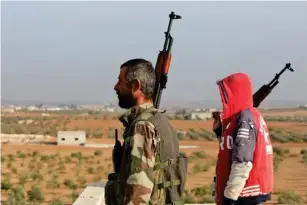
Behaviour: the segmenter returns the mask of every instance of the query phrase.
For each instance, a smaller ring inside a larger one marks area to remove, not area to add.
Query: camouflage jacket
[[[121,191],[124,196],[124,205],[132,205],[149,204],[150,200],[154,204],[164,204],[163,199],[164,199],[162,191],[157,191],[153,193],[154,181],[160,177],[161,170],[153,171],[156,159],[156,154],[160,138],[153,124],[148,121],[138,121],[134,126],[133,130],[130,130],[130,134],[124,134],[124,150],[119,177],[122,182]],[[125,131],[129,130],[129,124],[146,109],[154,107],[150,102],[129,110],[125,115],[128,125]]]

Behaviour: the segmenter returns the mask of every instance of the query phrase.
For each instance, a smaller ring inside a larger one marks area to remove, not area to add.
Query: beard
[[[136,105],[136,99],[134,99],[131,93],[125,94],[119,94],[118,92],[118,98],[119,102],[118,103],[119,107],[125,109],[129,109],[134,106]]]

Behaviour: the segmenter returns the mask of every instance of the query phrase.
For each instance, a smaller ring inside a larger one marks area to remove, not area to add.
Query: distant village
[[[36,105],[27,105],[22,106],[18,105],[1,105],[1,113],[15,113],[20,111],[39,112],[47,112],[41,114],[47,116],[49,112],[72,111],[83,111],[106,112],[114,113],[124,111],[117,106],[111,105],[87,105],[65,104],[60,104],[55,106],[40,104]],[[199,108],[195,109],[185,108],[180,109],[167,109],[167,114],[171,115],[176,117],[181,116],[182,119],[189,120],[208,120],[212,119],[212,112],[217,111],[217,108]],[[301,105],[296,108],[300,109],[307,110],[307,105]]]
[[[56,106],[46,105],[42,104],[38,104],[38,105],[19,106],[15,105],[11,105],[1,106],[1,111],[7,113],[12,113],[20,111],[44,111],[48,112],[63,111],[84,110],[101,111],[112,112],[116,112],[120,109],[118,109],[114,106],[102,105],[86,105],[66,104],[60,104]]]
[[[123,110],[113,105],[86,105],[66,104],[62,104],[54,106],[47,105],[41,104],[37,104],[39,105],[27,105],[22,106],[18,105],[2,105],[1,108],[1,112],[4,113],[15,113],[20,111],[37,112],[49,112],[70,111],[86,111],[109,112],[120,112]],[[199,108],[195,109],[173,109],[167,110],[167,114],[168,113],[172,115],[179,115],[184,116],[184,119],[195,120],[207,120],[212,118],[212,112],[216,111],[218,109],[214,108]]]

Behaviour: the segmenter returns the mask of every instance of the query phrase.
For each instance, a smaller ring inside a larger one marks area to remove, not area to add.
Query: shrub
[[[307,148],[303,148],[300,152],[300,154],[304,154],[307,153]]]
[[[278,203],[281,204],[302,204],[303,202],[302,198],[301,197],[301,196],[296,193],[292,191],[283,191],[279,193],[278,199]]]
[[[191,154],[198,158],[203,159],[207,157],[206,153],[202,151],[203,152],[197,151],[199,152],[194,152]]]
[[[6,205],[24,205],[26,204],[24,191],[21,186],[19,186],[15,188],[12,188],[8,196],[8,198],[6,202]]]
[[[17,171],[16,167],[11,167],[11,169],[12,173],[16,174],[17,172]]]
[[[40,189],[37,187],[32,187],[32,189],[27,192],[28,197],[29,201],[34,203],[43,202],[44,200],[44,196]]]
[[[49,155],[42,155],[41,157],[41,161],[46,162],[50,160],[50,159]]]
[[[59,199],[53,199],[52,201],[51,199],[50,205],[64,205],[64,202]]]
[[[65,179],[63,183],[65,186],[71,189],[76,189],[77,187],[77,186],[73,181],[69,179]]]
[[[103,136],[103,132],[102,132],[101,128],[98,128],[94,131],[93,136],[93,137],[97,138],[101,138]]]
[[[71,163],[72,161],[71,157],[67,156],[64,157],[64,162],[67,163]]]
[[[103,153],[103,151],[101,150],[97,150],[94,152],[94,156],[101,156]]]
[[[184,140],[185,139],[185,135],[184,131],[181,131],[181,130],[177,132],[178,138],[180,140]]]
[[[91,174],[95,173],[94,172],[94,168],[93,167],[89,167],[88,169],[88,173]]]
[[[278,156],[284,157],[286,153],[287,155],[289,153],[289,149],[285,149],[278,147],[273,147],[273,152]]]
[[[304,164],[307,165],[307,150],[305,149],[306,150],[301,150],[303,161]]]
[[[212,197],[212,193],[213,191],[212,186],[204,185],[206,186],[197,187],[192,189],[191,192],[197,199],[196,201],[199,203],[211,203],[215,202],[215,199],[213,195]]]
[[[12,188],[12,184],[7,180],[2,180],[1,183],[1,189],[4,190],[8,190]]]
[[[115,134],[115,129],[110,127],[108,130],[108,138],[114,138]]]
[[[289,149],[284,149],[279,147],[275,147],[273,148],[274,156],[274,162],[273,160],[274,171],[277,171],[279,168],[279,166],[284,159],[286,154],[290,153],[289,152]]]
[[[77,152],[75,153],[71,153],[71,157],[74,158],[80,159],[79,160],[83,158],[82,153],[81,152]]]
[[[60,185],[58,181],[58,176],[57,175],[53,175],[51,180],[47,182],[47,183],[46,187],[49,189],[55,189],[60,187]]]
[[[197,157],[193,155],[192,155],[188,157],[189,162],[191,162],[197,159]]]
[[[207,165],[203,165],[203,166],[199,164],[195,164],[193,168],[193,173],[196,173],[204,171],[208,171],[208,169],[211,168]]]
[[[32,172],[30,173],[30,177],[31,177],[33,181],[42,181],[43,180],[43,176],[37,171]]]
[[[40,153],[37,151],[33,151],[32,154],[33,157],[38,156],[39,156]]]
[[[20,151],[17,151],[16,156],[19,158],[25,158],[26,156],[26,154]]]
[[[15,156],[11,154],[9,154],[8,156],[9,160],[8,158],[9,162],[14,162],[15,160]]]
[[[200,135],[199,134],[194,128],[190,128],[187,132],[187,135],[190,139],[195,140],[199,139]]]
[[[72,201],[75,201],[79,196],[79,194],[77,192],[73,191],[71,195]]]

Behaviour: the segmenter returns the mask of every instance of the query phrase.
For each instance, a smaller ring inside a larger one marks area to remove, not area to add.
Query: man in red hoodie
[[[214,122],[214,130],[218,137],[220,142],[216,172],[216,182],[215,192],[217,205],[258,205],[265,201],[270,200],[273,186],[273,152],[267,126],[261,114],[257,109],[253,107],[252,88],[250,79],[245,73],[235,73],[217,82],[223,106],[223,110],[219,115],[219,120]]]

